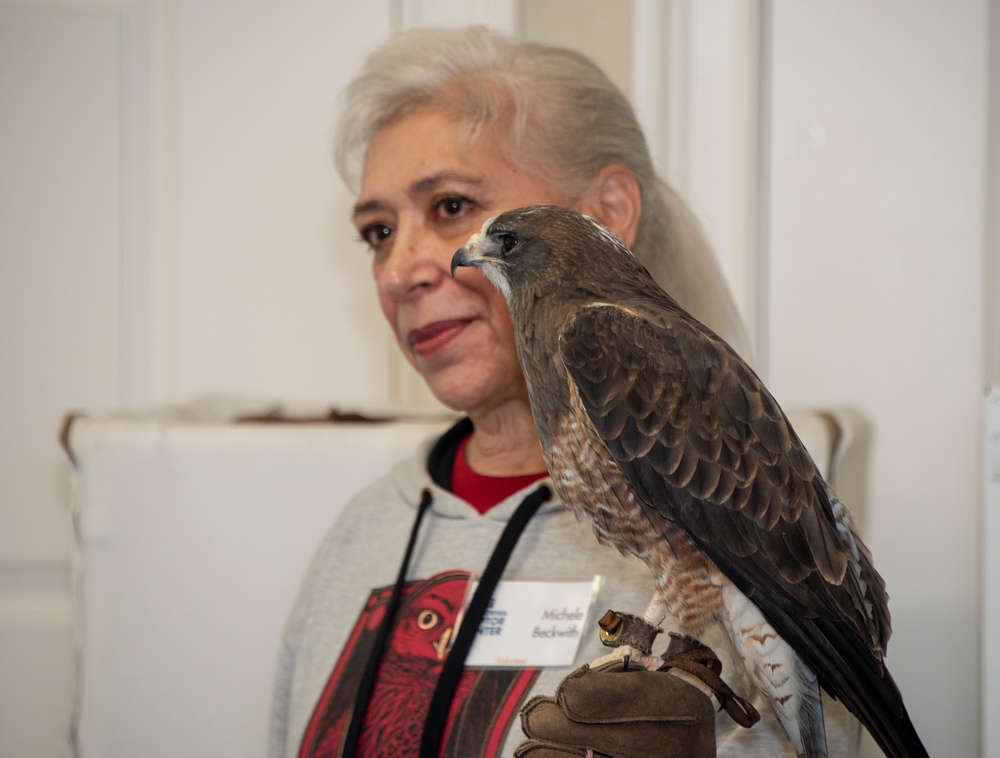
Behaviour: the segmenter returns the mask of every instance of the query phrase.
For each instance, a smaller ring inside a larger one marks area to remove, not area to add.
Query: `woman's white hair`
[[[411,113],[436,109],[452,114],[460,125],[462,137],[469,144],[486,131],[497,139],[506,160],[524,171],[549,182],[568,197],[580,197],[601,170],[612,163],[625,164],[635,175],[641,191],[642,209],[633,252],[659,282],[684,308],[719,334],[745,357],[750,358],[749,340],[729,290],[698,223],[681,198],[657,176],[642,131],[625,96],[597,65],[576,51],[516,40],[480,26],[461,29],[416,29],[398,34],[368,56],[359,74],[346,89],[335,144],[335,164],[346,183],[356,191],[369,143],[383,127]]]

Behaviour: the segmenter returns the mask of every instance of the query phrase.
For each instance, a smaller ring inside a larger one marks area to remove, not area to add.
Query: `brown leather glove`
[[[621,662],[611,662],[595,670],[586,665],[567,676],[557,688],[555,698],[541,696],[531,699],[521,711],[522,728],[529,738],[514,751],[517,758],[562,758],[587,755],[587,749],[595,754],[626,758],[715,758],[715,711],[711,700],[694,686],[668,673],[633,669],[624,672]]]
[[[755,723],[759,716],[750,704],[734,695],[718,676],[721,666],[711,650],[692,639],[676,637],[664,657],[664,665],[658,672],[635,668],[624,671],[621,662],[611,662],[595,668],[585,665],[567,676],[557,688],[554,698],[542,696],[532,698],[521,710],[522,729],[529,738],[515,750],[515,758],[566,758],[570,756],[614,756],[620,758],[715,758],[715,704],[701,689],[669,673],[670,668],[680,669],[706,683],[734,719],[746,727]]]

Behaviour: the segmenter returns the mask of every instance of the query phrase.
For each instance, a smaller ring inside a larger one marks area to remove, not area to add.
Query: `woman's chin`
[[[436,372],[430,376],[424,375],[424,380],[431,392],[438,401],[448,408],[457,412],[466,413],[480,404],[479,393],[473,388],[459,375],[453,376],[446,376],[450,373],[458,373],[444,370]]]
[[[432,371],[420,371],[425,382],[432,393],[442,404],[454,411],[470,414],[491,406],[491,401],[496,401],[500,396],[509,394],[509,381],[506,388],[494,380],[496,376],[482,370],[482,366],[470,366],[459,363],[438,368]]]

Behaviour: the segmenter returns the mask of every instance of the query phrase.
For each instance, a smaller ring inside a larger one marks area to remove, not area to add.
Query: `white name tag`
[[[588,621],[602,579],[596,575],[591,582],[555,582],[501,581],[498,585],[466,661],[466,666],[495,667],[528,667],[567,666],[573,663],[582,638],[587,634],[597,634],[596,627],[591,629]],[[475,589],[475,582],[470,582],[469,598]]]

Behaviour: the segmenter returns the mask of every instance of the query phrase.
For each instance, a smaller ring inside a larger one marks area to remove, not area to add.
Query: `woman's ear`
[[[610,229],[630,248],[634,243],[637,236],[642,206],[641,194],[638,181],[631,169],[623,164],[615,163],[604,167],[595,178],[580,204],[579,210],[597,220]]]

